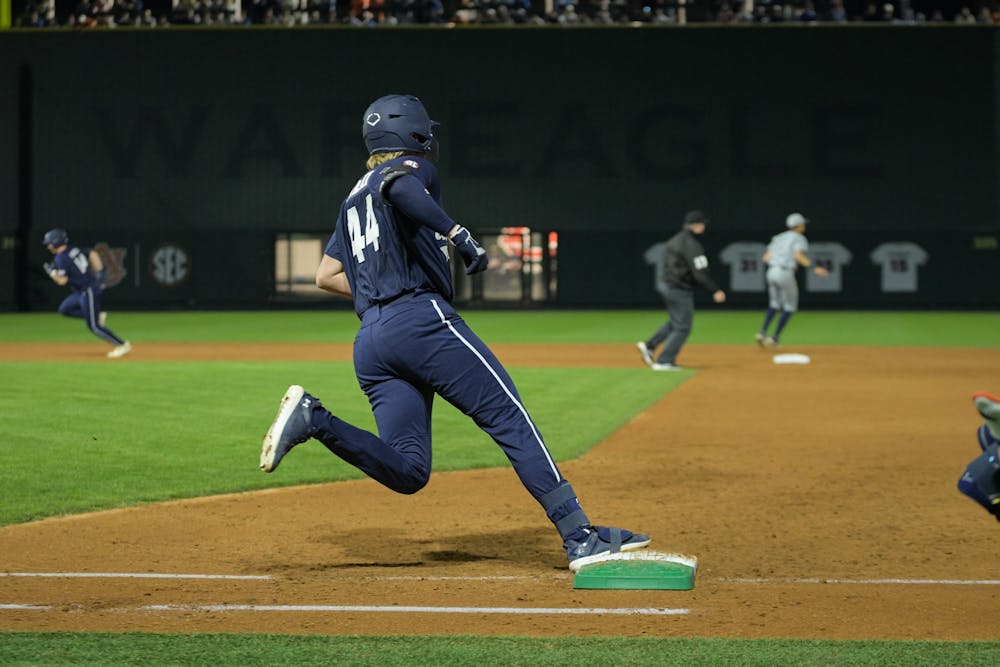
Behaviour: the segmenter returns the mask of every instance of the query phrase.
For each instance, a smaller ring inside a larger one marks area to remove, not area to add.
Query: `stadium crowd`
[[[582,25],[591,24],[675,24],[702,23],[732,24],[877,22],[900,25],[931,23],[1000,24],[1000,0],[786,0],[547,0],[14,0],[15,27],[30,28],[60,27],[82,29],[90,28],[253,25],[290,26],[333,24],[359,26],[422,24]]]

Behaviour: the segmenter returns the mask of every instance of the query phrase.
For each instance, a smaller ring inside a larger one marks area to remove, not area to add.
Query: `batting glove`
[[[486,270],[488,263],[485,249],[472,237],[470,232],[464,227],[459,225],[455,234],[449,239],[461,256],[466,267],[465,274],[470,275]]]
[[[49,262],[44,262],[43,267],[47,275],[51,276],[55,269],[54,265]]]

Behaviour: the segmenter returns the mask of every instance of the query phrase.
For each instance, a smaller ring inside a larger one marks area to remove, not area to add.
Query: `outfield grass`
[[[107,325],[133,342],[351,342],[359,324],[352,310],[335,310],[239,312],[112,312]],[[787,328],[783,340],[788,344],[815,345],[941,346],[994,347],[1000,344],[1000,312],[809,312],[796,313]],[[489,343],[632,343],[648,336],[667,319],[664,311],[656,310],[623,311],[467,311],[462,314],[479,335]],[[79,320],[71,320],[52,313],[0,314],[0,342],[83,342],[95,340]],[[690,343],[747,344],[761,325],[761,313],[748,311],[725,311],[711,306],[698,309]]]
[[[257,471],[259,443],[287,383],[304,383],[344,418],[370,429],[374,426],[366,400],[358,388],[350,363],[261,362],[160,363],[131,360],[126,363],[4,362],[0,396],[6,434],[0,442],[0,525],[52,515],[166,499],[357,477],[358,473],[312,442],[295,451],[272,476]],[[0,665],[252,665],[337,663],[359,665],[561,665],[586,662],[639,665],[1000,665],[1000,642],[785,641],[700,639],[548,639],[477,637],[317,637],[311,636],[30,633],[0,633]],[[639,365],[634,369],[510,368],[524,400],[559,460],[578,456],[691,374],[651,374]],[[350,342],[358,325],[350,311],[113,313],[109,324],[134,342]],[[797,314],[786,335],[786,343],[997,347],[1000,343],[1000,315],[993,313],[823,313]],[[485,341],[499,343],[634,343],[663,322],[661,311],[471,312],[465,317]],[[434,417],[436,470],[508,465],[497,447],[457,411],[438,400]],[[0,315],[0,342],[98,342],[77,322],[49,314]],[[760,314],[706,309],[698,312],[692,343],[751,344]],[[578,428],[583,414],[588,428]]]

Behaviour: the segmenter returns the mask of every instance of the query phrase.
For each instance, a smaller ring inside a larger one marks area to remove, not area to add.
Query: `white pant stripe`
[[[480,361],[495,379],[505,393],[516,406],[529,426],[549,465],[557,481],[561,481],[561,476],[548,450],[537,431],[529,415],[523,406],[504,383],[495,370],[489,363],[469,341],[462,336],[446,318],[435,300],[430,299],[441,320],[449,329]]]
[[[85,289],[84,301],[86,302],[88,327],[97,335],[101,338],[114,345],[119,344],[98,325],[98,313],[95,312],[94,305],[94,301],[92,288]]]

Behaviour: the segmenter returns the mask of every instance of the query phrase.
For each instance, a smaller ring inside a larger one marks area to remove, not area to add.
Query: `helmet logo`
[[[368,115],[365,122],[370,126],[374,126],[378,124],[381,120],[381,116],[378,112],[374,112]]]

